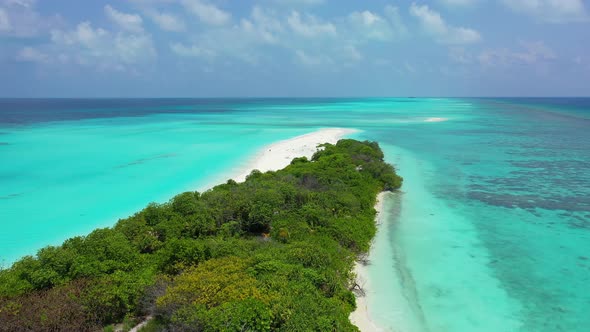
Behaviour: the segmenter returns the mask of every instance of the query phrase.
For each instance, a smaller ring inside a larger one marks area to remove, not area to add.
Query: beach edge
[[[356,309],[349,315],[349,319],[353,325],[357,326],[361,332],[366,332],[381,331],[381,330],[370,317],[368,299],[367,294],[371,291],[370,280],[368,273],[368,264],[356,260],[353,270],[355,277],[355,282],[360,288],[362,292],[354,292],[356,303]],[[381,218],[383,214],[385,196],[391,192],[383,191],[377,195],[376,203],[374,207],[377,212],[375,218],[375,222],[379,228]],[[369,254],[372,248],[366,253]]]
[[[282,140],[266,145],[260,149],[254,154],[239,165],[230,170],[222,177],[216,177],[209,183],[201,187],[199,191],[205,191],[230,179],[242,183],[253,170],[258,170],[262,172],[275,171],[282,169],[289,165],[294,158],[303,157],[310,159],[318,149],[318,145],[326,143],[335,144],[341,139],[353,134],[361,132],[361,130],[350,128],[327,127],[315,130],[305,134]]]

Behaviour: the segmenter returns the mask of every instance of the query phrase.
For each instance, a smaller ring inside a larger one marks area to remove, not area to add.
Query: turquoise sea
[[[325,127],[348,127],[363,130],[353,137],[379,141],[388,159],[405,179],[402,191],[386,197],[385,212],[370,256],[369,277],[372,291],[368,299],[371,318],[386,331],[510,332],[590,331],[590,98],[472,99],[375,98],[363,99],[0,99],[0,258],[5,266],[47,244],[58,244],[69,236],[84,234],[97,227],[105,227],[155,201],[164,201],[184,190],[202,189],[223,180],[264,145]]]

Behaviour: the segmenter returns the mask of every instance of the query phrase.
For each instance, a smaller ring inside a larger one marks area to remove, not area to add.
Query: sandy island
[[[304,157],[311,158],[316,151],[319,144],[327,143],[334,144],[340,139],[348,135],[358,132],[360,130],[341,128],[325,128],[306,134],[271,144],[260,150],[251,160],[247,162],[245,167],[239,170],[236,175],[231,177],[236,181],[241,182],[245,181],[246,176],[256,169],[262,172],[279,170],[289,165],[293,158],[300,157]]]
[[[334,144],[340,139],[348,135],[359,132],[359,130],[343,128],[325,128],[306,134],[289,139],[276,142],[265,147],[258,152],[253,158],[246,162],[244,167],[240,167],[233,175],[229,177],[238,182],[243,182],[252,171],[256,169],[262,172],[279,170],[289,165],[293,158],[300,157],[304,157],[311,158],[316,151],[319,144],[327,143]],[[367,322],[369,322],[363,297],[357,299],[359,309],[355,313],[360,317],[367,317]],[[359,327],[363,331],[374,331],[374,329],[366,328],[365,320],[360,318],[356,321],[351,321]],[[150,317],[137,326],[133,331],[137,331],[149,321]],[[380,201],[381,193],[377,200]],[[377,208],[381,205],[378,202]],[[358,271],[354,271],[359,275]]]
[[[257,169],[263,172],[271,170],[278,170],[288,166],[293,158],[305,156],[309,158],[317,151],[317,145],[324,143],[329,143],[334,144],[340,139],[348,135],[358,132],[358,130],[341,128],[326,128],[314,132],[289,139],[277,142],[267,146],[260,151],[248,162],[244,168],[239,171],[237,176],[231,177],[236,181],[241,182],[245,180],[246,176],[250,174],[252,170]],[[357,309],[351,313],[350,318],[351,322],[364,332],[375,331],[381,331],[381,329],[371,321],[368,311],[366,297],[356,294]],[[354,269],[357,284],[361,286],[366,294],[369,290],[368,277],[366,267],[357,262]],[[383,199],[385,192],[378,195],[375,207],[377,211],[376,222],[377,222],[383,207]]]
[[[250,174],[252,170],[257,169],[263,172],[271,170],[278,170],[288,166],[293,158],[305,156],[309,158],[317,151],[317,145],[324,143],[329,143],[334,144],[340,139],[348,135],[358,132],[358,130],[341,128],[326,128],[314,132],[289,139],[277,142],[267,146],[260,151],[237,173],[239,175],[231,177],[236,181],[241,182],[245,180],[246,176]],[[351,313],[350,318],[351,322],[364,332],[375,331],[381,331],[381,329],[371,321],[367,308],[367,304],[366,297],[356,294],[357,309]],[[359,263],[356,263],[354,271],[357,277],[355,282],[363,288],[365,293],[369,292],[368,276],[366,267]],[[376,222],[377,222],[383,207],[383,198],[386,193],[379,193],[375,207],[377,211]]]

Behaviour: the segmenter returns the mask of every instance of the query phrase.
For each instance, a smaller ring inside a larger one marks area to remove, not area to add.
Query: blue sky
[[[137,0],[119,1],[85,0],[0,0],[0,97],[108,97],[349,96],[590,96],[590,4],[584,0],[440,0],[422,1],[366,0]]]

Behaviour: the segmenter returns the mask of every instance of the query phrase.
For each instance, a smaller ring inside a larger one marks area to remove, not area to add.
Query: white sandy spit
[[[358,261],[354,268],[354,272],[356,275],[356,283],[361,287],[365,294],[363,295],[355,294],[357,307],[356,310],[351,313],[349,317],[350,321],[359,328],[361,332],[383,331],[383,329],[379,328],[371,319],[369,314],[366,294],[370,294],[371,290],[369,280],[367,267]],[[377,214],[374,221],[379,224],[379,219],[382,213],[384,197],[388,192],[383,192],[378,195],[375,207]]]
[[[438,117],[430,117],[423,121],[426,122],[441,122],[450,120],[448,118]]]
[[[306,134],[289,139],[277,142],[267,146],[257,153],[250,161],[246,163],[246,166],[239,170],[236,175],[231,177],[238,182],[243,182],[247,176],[251,171],[256,169],[262,172],[279,170],[289,165],[293,158],[306,156],[304,157],[310,158],[317,150],[317,145],[325,143],[335,144],[339,139],[359,131],[355,129],[337,128],[325,128]]]

